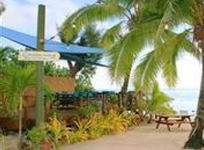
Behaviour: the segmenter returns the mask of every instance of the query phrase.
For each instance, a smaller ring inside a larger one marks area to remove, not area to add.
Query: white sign
[[[59,60],[60,56],[61,55],[57,52],[49,52],[37,51],[39,52],[33,51],[25,51],[23,52],[19,52],[18,56],[18,60],[23,61],[50,61]]]

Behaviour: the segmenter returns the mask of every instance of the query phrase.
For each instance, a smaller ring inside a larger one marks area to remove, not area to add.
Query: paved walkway
[[[182,148],[189,135],[191,127],[188,124],[184,125],[182,125],[179,129],[176,125],[171,127],[172,132],[169,132],[166,126],[162,125],[161,125],[159,129],[155,129],[156,124],[153,124],[149,125],[139,125],[141,126],[131,128],[128,132],[123,133],[116,135],[104,136],[98,139],[90,141],[80,143],[76,143],[76,144],[63,147],[62,150],[137,150],[182,150]]]

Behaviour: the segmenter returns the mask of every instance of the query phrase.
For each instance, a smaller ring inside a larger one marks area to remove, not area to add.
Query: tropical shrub
[[[89,135],[88,138],[90,139],[94,139],[99,137],[103,135],[115,134],[115,133],[127,131],[128,127],[134,124],[138,124],[139,122],[139,117],[136,117],[135,114],[130,113],[126,114],[120,114],[116,111],[112,110],[110,110],[108,114],[104,116],[96,113],[91,115],[89,119],[85,120],[86,121],[78,119],[75,123],[78,129]]]
[[[29,129],[27,136],[28,138],[31,142],[33,146],[33,147],[35,150],[39,150],[40,148],[41,143],[45,141],[49,140],[49,136],[47,135],[47,131],[44,127],[40,127],[36,128],[38,127],[33,127],[30,131]]]
[[[91,77],[89,76],[87,72],[86,73],[84,69],[83,71],[82,69],[83,73],[82,72],[78,75],[76,76],[75,81],[75,91],[81,91],[79,92],[88,91],[93,91],[94,89],[91,81]]]
[[[175,114],[175,112],[171,106],[170,107],[170,103],[172,100],[173,99],[160,90],[158,83],[155,83],[154,86],[153,91],[149,94],[145,96],[145,98],[137,100],[136,106],[140,113],[140,117],[143,119],[147,117],[149,118],[148,121],[149,123],[151,120],[151,119],[154,115],[155,114]]]
[[[124,111],[121,115],[125,118],[127,123],[129,127],[133,125],[139,125],[141,121],[141,119],[139,115],[134,113],[131,111]]]
[[[111,104],[117,104],[118,103],[118,99],[116,94],[111,94],[109,97],[108,102]]]
[[[80,113],[82,118],[90,118],[92,114],[96,112],[100,112],[102,107],[102,106],[99,102],[95,101],[93,101],[87,106],[85,106],[81,108],[79,108],[79,113]]]
[[[110,110],[110,112],[104,116],[100,113],[93,113],[90,117],[85,119],[83,118],[78,118],[74,121],[75,125],[75,127],[71,128],[67,128],[65,123],[57,119],[56,115],[53,115],[55,116],[49,118],[49,120],[46,124],[45,128],[37,129],[39,128],[34,128],[30,131],[28,132],[28,136],[29,138],[36,147],[45,139],[49,139],[49,141],[54,144],[53,145],[55,149],[58,149],[60,145],[68,143],[69,144],[70,144],[78,142],[82,142],[91,139],[95,139],[99,137],[104,135],[115,134],[119,132],[123,132],[127,130],[130,126],[138,123],[139,119],[133,113],[125,112],[121,114],[113,110]],[[39,135],[39,139],[35,138]],[[46,137],[45,135],[46,132]]]
[[[18,66],[14,64],[8,64],[7,63],[6,68],[0,68],[0,77],[1,75],[0,82],[0,89],[1,97],[0,97],[5,106],[4,110],[11,116],[14,116],[18,114],[19,105],[20,105],[23,94],[23,93],[26,89],[30,87],[34,87],[36,85],[35,72],[35,66],[31,65],[26,66],[24,67]]]
[[[66,123],[58,120],[55,114],[54,116],[49,118],[48,121],[48,123],[46,125],[46,129],[48,132],[50,136],[51,141],[53,141],[54,145],[55,148],[57,149],[61,143],[66,142],[70,141],[69,140],[69,135],[71,134],[66,126]]]
[[[151,95],[147,100],[147,104],[145,109],[146,113],[155,113],[153,114],[157,113],[162,114],[160,113],[165,114],[174,114],[175,112],[172,107],[171,107],[169,103],[172,101],[172,98],[171,98],[163,92],[161,92],[159,87],[158,83],[155,83],[154,86],[153,91]]]

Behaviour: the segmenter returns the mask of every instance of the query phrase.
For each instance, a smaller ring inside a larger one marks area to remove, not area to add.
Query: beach
[[[168,131],[166,125],[162,125],[157,129],[155,128],[157,124],[154,123],[150,124],[142,124],[138,126],[131,127],[127,132],[120,133],[115,135],[104,136],[97,139],[74,144],[70,145],[65,145],[60,148],[60,150],[182,150],[182,148],[185,142],[188,138],[189,132],[190,134],[191,126],[188,124],[184,124],[179,128],[178,129],[177,125],[171,126],[171,131]],[[6,137],[7,144],[6,148],[11,148],[9,149],[17,150],[16,141],[17,143],[17,135],[13,136],[10,136]],[[2,146],[2,142],[1,141],[0,150],[3,150]]]
[[[184,124],[179,128],[175,125],[171,127],[171,132],[168,131],[166,126],[165,125],[161,125],[158,130],[155,128],[157,124],[153,123],[151,124],[143,124],[139,126],[135,127],[133,127],[129,130],[127,132],[121,133],[116,135],[104,136],[98,139],[84,142],[62,147],[62,150],[137,150],[182,150],[182,148],[185,142],[188,138],[189,132],[190,134],[191,126],[188,124]]]

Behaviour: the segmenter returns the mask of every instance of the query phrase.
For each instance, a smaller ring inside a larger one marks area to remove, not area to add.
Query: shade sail
[[[71,60],[73,60],[79,62],[88,64],[95,65],[103,67],[108,67],[110,66],[106,65],[96,62],[92,62],[87,60],[85,60],[75,55],[71,54],[63,54],[63,56]]]
[[[87,53],[92,54],[102,54],[106,52],[106,50],[98,48],[94,48],[81,46],[73,45],[68,45],[68,46],[64,43],[51,40],[46,40],[45,38],[45,45],[44,50],[47,51],[55,51],[61,53],[79,54],[83,54]],[[36,43],[37,38],[34,36],[20,32],[14,30],[1,26],[0,27],[0,36],[1,36],[15,42],[27,47],[34,49],[37,49],[36,46],[37,41]]]
[[[51,40],[46,40],[45,38],[45,41],[44,50],[49,52],[50,51],[54,51],[60,53],[63,58],[64,58],[79,62],[86,63],[90,64],[104,67],[108,67],[109,66],[105,65],[95,62],[88,61],[81,58],[76,55],[83,54],[102,54],[106,52],[106,50],[98,48],[94,48],[81,46],[73,45],[71,44],[67,46],[68,45],[64,43]],[[33,49],[37,49],[36,47],[37,39],[36,37],[31,35],[16,31],[2,26],[0,26],[0,36],[1,36],[5,38],[29,48]]]

